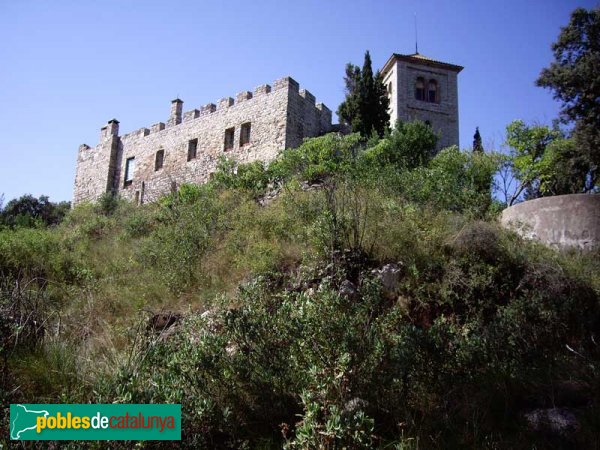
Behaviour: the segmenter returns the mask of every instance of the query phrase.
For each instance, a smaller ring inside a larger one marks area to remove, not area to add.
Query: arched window
[[[164,160],[164,150],[162,149],[158,151],[157,151],[155,159],[155,171],[156,171],[160,170],[163,166]]]
[[[425,101],[425,82],[423,78],[422,77],[418,77],[415,84],[415,98],[418,100]]]
[[[432,79],[429,81],[428,88],[428,101],[434,103],[438,103],[439,101],[438,85],[436,80]]]

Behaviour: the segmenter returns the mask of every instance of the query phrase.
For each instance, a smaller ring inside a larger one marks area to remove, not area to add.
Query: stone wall
[[[261,85],[252,92],[245,91],[238,94],[235,99],[228,97],[222,99],[216,104],[208,104],[199,109],[183,112],[183,102],[177,99],[172,102],[169,120],[119,136],[118,122],[112,121],[102,130],[99,144],[94,149],[82,144],[79,151],[73,203],[95,200],[108,190],[119,193],[122,197],[142,203],[155,200],[183,183],[204,183],[215,170],[219,159],[223,155],[244,163],[258,160],[267,162],[275,158],[282,149],[299,146],[304,138],[321,135],[331,130],[331,111],[323,105],[315,103],[315,97],[309,92],[300,88],[297,82],[288,76],[274,82],[273,86]],[[130,183],[124,181],[126,161],[134,157],[135,167],[133,179]],[[250,142],[243,146],[240,141],[242,124],[250,124]],[[229,128],[234,130],[233,148],[225,149],[225,133]],[[198,143],[195,158],[188,160],[189,142],[195,139]],[[157,151],[164,151],[164,159],[162,168],[155,167]]]
[[[555,248],[572,248],[589,249],[600,246],[600,194],[574,194],[541,198],[520,203],[504,210],[501,217],[501,223],[506,227],[513,229],[525,238],[536,239]]]
[[[457,72],[453,70],[405,61],[396,60],[385,75],[384,83],[388,91],[390,99],[390,122],[393,127],[398,119],[404,122],[416,120],[428,121],[436,132],[440,134],[440,139],[437,147],[440,149],[454,145],[459,145],[458,81]],[[415,99],[415,82],[418,77],[422,77],[426,80],[435,79],[439,85],[439,103],[432,103]]]

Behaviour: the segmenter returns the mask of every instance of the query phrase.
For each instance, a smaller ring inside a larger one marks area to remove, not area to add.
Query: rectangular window
[[[187,161],[191,161],[192,159],[196,159],[197,155],[197,153],[198,139],[194,139],[189,141],[188,146],[188,152]]]
[[[132,157],[126,159],[125,172],[125,185],[128,185],[132,183],[134,174],[135,166],[135,159],[136,158]]]
[[[160,149],[156,154],[155,161],[155,171],[161,170],[164,164],[164,150]]]
[[[247,123],[242,124],[241,128],[240,137],[240,146],[243,146],[250,143],[251,125],[250,121]]]
[[[234,145],[234,140],[235,128],[228,128],[230,129],[226,129],[225,133],[224,146],[225,151],[232,149],[233,149]]]

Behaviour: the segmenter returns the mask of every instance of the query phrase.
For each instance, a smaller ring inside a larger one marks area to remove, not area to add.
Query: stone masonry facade
[[[102,128],[98,145],[93,148],[84,144],[79,147],[73,204],[96,200],[109,191],[115,193],[126,199],[140,203],[153,201],[177,188],[182,183],[205,183],[216,169],[220,158],[224,156],[245,163],[255,161],[271,162],[283,149],[298,147],[304,138],[318,136],[331,131],[332,112],[324,105],[316,102],[314,96],[289,76],[274,82],[272,87],[268,85],[259,86],[252,92],[241,92],[234,98],[223,98],[216,104],[210,104],[183,113],[183,102],[177,99],[172,102],[169,120],[119,136],[119,122],[114,119]]]
[[[458,99],[457,77],[463,67],[434,60],[417,53],[410,55],[393,54],[384,66],[381,72],[390,100],[390,123],[393,127],[398,120],[405,122],[420,120],[429,124],[439,136],[438,149],[459,144]]]
[[[305,138],[318,136],[334,130],[331,111],[290,77],[284,77],[269,85],[258,86],[253,92],[245,91],[238,94],[235,99],[227,97],[214,104],[210,103],[198,109],[183,112],[183,102],[179,99],[173,100],[169,120],[119,136],[119,122],[114,119],[101,129],[99,143],[93,148],[84,144],[79,147],[75,182],[73,204],[96,200],[106,193],[113,193],[139,204],[153,201],[174,190],[183,183],[205,183],[216,169],[221,157],[231,158],[241,163],[257,161],[270,162],[284,149],[298,147]],[[390,101],[390,125],[394,126],[397,120],[410,121],[418,119],[430,125],[439,136],[438,149],[459,144],[458,131],[458,97],[457,76],[463,67],[434,60],[417,53],[410,55],[392,54],[381,71]]]

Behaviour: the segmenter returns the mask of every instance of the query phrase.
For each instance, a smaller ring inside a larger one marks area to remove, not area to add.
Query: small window
[[[241,128],[240,139],[240,146],[242,146],[246,145],[250,143],[251,127],[251,123],[247,122],[249,123],[246,123],[242,124]]]
[[[160,149],[162,150],[157,151],[155,159],[155,171],[157,171],[163,168],[164,160],[164,150]]]
[[[438,92],[438,86],[437,81],[433,79],[429,81],[428,90],[428,101],[434,103],[438,103],[439,99]]]
[[[415,84],[415,98],[418,100],[425,101],[425,83],[423,78],[422,77],[418,77]]]
[[[388,85],[388,92],[391,96],[392,92],[392,82],[390,81]]]
[[[135,159],[136,158],[132,157],[126,159],[125,172],[125,177],[124,181],[126,186],[131,184],[133,180],[134,173],[135,167]]]
[[[234,148],[234,140],[235,128],[228,128],[230,129],[226,129],[225,134],[224,144],[224,148],[226,151]]]
[[[197,158],[197,153],[198,139],[194,139],[189,141],[188,146],[188,152],[187,161],[190,161]]]

